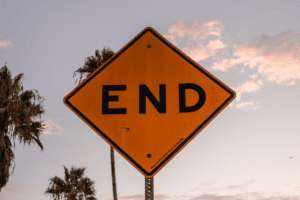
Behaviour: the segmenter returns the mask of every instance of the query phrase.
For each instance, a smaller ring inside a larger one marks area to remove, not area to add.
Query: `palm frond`
[[[70,171],[64,166],[63,165],[64,169],[65,175],[64,179],[61,179],[56,176],[50,179],[50,183],[45,193],[46,194],[50,193],[57,197],[56,193],[57,194],[62,195],[66,198],[69,199],[79,200],[77,199],[85,199],[82,197],[93,196],[94,196],[95,192],[94,188],[93,187],[94,182],[90,181],[90,179],[86,177],[83,176],[86,168],[85,167],[79,168],[72,166]],[[84,198],[87,199],[89,198]]]
[[[32,120],[36,117],[40,117],[45,112],[40,104],[41,100],[45,99],[39,95],[37,90],[31,91],[27,90],[23,93],[23,86],[21,80],[24,76],[23,72],[12,79],[11,73],[5,64],[0,70],[0,138],[1,142],[0,153],[1,158],[0,167],[0,190],[8,182],[9,174],[9,170],[15,160],[14,154],[12,148],[11,140],[13,140],[15,148],[15,139],[17,135],[21,143],[22,142],[30,144],[32,141],[38,144],[39,147],[43,150],[43,146],[39,138],[43,128],[42,129],[41,123],[36,123]],[[35,102],[39,100],[39,104]],[[34,108],[36,112],[32,112]],[[12,129],[8,128],[12,126]],[[15,166],[14,164],[13,171]]]
[[[95,56],[91,56],[86,58],[83,66],[76,70],[73,75],[73,79],[76,75],[76,73],[79,73],[80,75],[79,81],[78,85],[79,84],[97,69],[110,58],[114,55],[114,52],[109,48],[105,48],[105,46],[101,52],[97,49],[96,51],[95,49]],[[78,79],[74,82],[77,83]],[[84,79],[82,78],[85,77]]]

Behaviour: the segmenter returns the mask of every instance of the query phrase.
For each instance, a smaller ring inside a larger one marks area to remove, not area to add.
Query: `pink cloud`
[[[216,54],[216,50],[225,48],[226,44],[225,46],[222,41],[218,40],[213,40],[215,41],[210,41],[207,46],[201,45],[203,44],[193,47],[187,47],[183,48],[183,52],[187,54],[190,57],[197,62],[203,60],[204,60]]]
[[[300,59],[294,57],[295,54],[291,47],[291,51],[287,52],[279,51],[284,49],[286,47],[280,47],[269,54],[267,55],[262,56],[261,61],[262,64],[258,66],[258,72],[264,75],[267,75],[268,80],[273,82],[280,83],[284,81],[287,81],[296,79],[300,79]],[[300,44],[297,48],[299,53],[300,51]]]
[[[261,80],[257,80],[256,82],[252,80],[244,82],[242,85],[236,87],[232,87],[236,93],[236,97],[235,101],[231,103],[230,107],[234,106],[235,104],[236,108],[239,108],[243,109],[246,108],[251,108],[255,110],[257,110],[259,107],[258,102],[250,101],[252,102],[240,102],[243,93],[255,92],[259,90],[261,90],[261,86],[263,85],[263,81],[260,79]]]
[[[207,46],[209,48],[213,50],[219,49],[223,49],[226,45],[224,45],[222,41],[218,40],[213,40],[212,42],[211,40]]]
[[[211,70],[221,71],[226,72],[228,71],[228,68],[230,68],[230,61],[228,59],[224,59],[219,62],[214,62],[212,67],[208,68]]]
[[[167,197],[164,195],[158,195],[161,196],[165,196],[161,198],[159,196],[158,198],[154,197],[154,200],[168,200],[172,199],[179,200],[248,200],[252,199],[259,200],[299,200],[300,196],[298,195],[285,195],[280,192],[275,192],[268,196],[266,195],[262,192],[244,192],[242,193],[238,193],[231,195],[219,195],[215,193],[211,194],[200,193],[200,194],[194,196],[190,195],[186,195],[176,196],[172,198],[171,197]],[[123,197],[117,199],[121,200],[143,200],[145,199],[144,195],[131,195],[134,196],[142,196],[140,197],[131,198],[129,197]],[[230,187],[232,188],[226,188],[229,189],[235,189],[235,187]],[[112,198],[111,198],[107,200],[112,200]]]
[[[228,54],[227,49],[228,45],[223,43],[221,39],[221,34],[223,27],[221,21],[213,20],[203,23],[194,22],[188,23],[182,20],[171,24],[165,37],[169,39],[173,44],[177,45],[182,42],[184,37],[188,38],[190,43],[183,45],[182,51],[197,62],[208,58],[217,59],[209,69],[213,70],[226,72],[231,68],[240,65],[245,66],[240,70],[240,74],[244,73],[248,67],[249,68],[254,71],[249,77],[249,80],[245,82],[241,85],[234,88],[237,95],[236,100],[238,103],[234,102],[229,105],[239,108],[251,107],[254,109],[258,109],[258,103],[253,101],[251,102],[240,102],[243,93],[250,92],[254,92],[261,89],[261,87],[265,81],[269,81],[277,83],[284,83],[287,85],[295,85],[300,78],[300,33],[297,31],[287,31],[274,36],[268,36],[264,35],[256,38],[252,41],[236,43],[233,45],[234,51],[230,58],[229,54],[224,58],[220,58],[224,53]],[[215,37],[212,40],[211,36]]]
[[[16,194],[22,194],[23,192],[31,189],[32,188],[28,185],[16,182],[12,182],[10,181],[7,186],[3,188],[3,192],[7,193]]]
[[[49,118],[44,122],[45,126],[43,132],[43,134],[51,135],[54,134],[63,134],[64,128],[63,128],[57,123],[58,119],[54,118]]]
[[[118,200],[143,200],[145,199],[145,195],[138,194],[138,195],[123,196],[123,197],[118,198]],[[158,195],[154,195],[154,200],[162,200],[171,199],[171,198],[165,195],[160,195],[160,194]],[[109,199],[107,200],[114,200],[111,198]]]
[[[262,80],[258,80],[256,84],[253,80],[252,80],[244,82],[242,85],[235,87],[233,87],[233,88],[236,93],[236,101],[240,101],[241,99],[241,97],[242,93],[249,92],[254,92],[261,89],[261,85],[263,85],[263,84]]]
[[[257,74],[253,74],[249,76],[250,78],[255,79],[258,75]]]
[[[296,81],[294,80],[289,82],[288,81],[287,85],[295,85],[296,83]]]
[[[240,92],[252,92],[260,89],[260,88],[259,84],[256,83],[252,81],[246,81],[240,88]]]
[[[39,186],[35,185],[31,185],[25,184],[18,182],[9,181],[5,187],[1,189],[0,198],[2,200],[22,199],[31,199],[48,200],[49,198],[50,197],[46,197],[43,193],[39,192],[44,189]]]
[[[183,37],[188,37],[189,40],[192,41],[192,47],[187,47],[183,48],[183,52],[184,52],[190,57],[197,62],[203,60],[207,59],[215,54],[217,50],[225,48],[226,46],[221,40],[221,31],[223,27],[221,22],[216,20],[212,20],[202,24],[197,22],[188,23],[184,21],[176,21],[175,23],[171,24],[167,33],[163,36],[170,40],[174,45],[178,45],[183,39]],[[205,43],[211,36],[217,36],[218,39],[210,40],[206,46]]]
[[[256,71],[248,77],[252,78],[245,82],[240,86],[234,87],[236,94],[236,102],[241,101],[242,94],[246,92],[254,92],[260,89],[264,81],[268,81],[278,83],[284,83],[287,85],[295,85],[296,81],[300,79],[300,33],[296,31],[288,31],[271,37],[265,36],[258,37],[254,40],[249,42],[239,43],[234,44],[233,46],[235,50],[231,58],[226,58],[213,63],[209,69],[219,71],[227,72],[229,68],[231,68],[239,64]],[[259,107],[257,102],[252,101],[250,102],[240,102],[238,103],[234,102],[230,104],[231,108],[234,104],[238,108],[249,108],[258,109]],[[259,74],[262,76],[264,80],[257,80]],[[239,73],[244,73],[244,69],[243,67]]]
[[[241,65],[247,66],[251,69],[256,69],[258,74],[265,76],[265,79],[272,82],[280,83],[284,82],[288,85],[292,85],[296,83],[296,80],[300,80],[300,33],[296,31],[288,31],[271,37],[265,36],[258,37],[254,40],[250,42],[237,43],[232,46],[235,48],[233,55],[236,58],[224,59],[214,63],[210,69],[215,70],[226,72],[230,68],[238,64],[243,64]],[[253,75],[252,79],[258,76],[257,75]]]
[[[237,104],[236,107],[238,108],[242,108],[243,109],[249,107],[255,109],[253,110],[257,110],[259,108],[258,103],[259,102],[250,101],[252,102],[242,102]]]
[[[11,49],[15,46],[17,45],[9,39],[7,38],[3,38],[5,39],[1,39],[0,42],[0,48],[7,49]]]
[[[189,24],[185,21],[181,20],[170,25],[168,32],[164,36],[165,38],[170,39],[172,43],[176,45],[177,43],[176,38],[174,37],[179,36],[177,37],[181,38],[185,36],[189,36],[191,40],[195,40],[206,39],[213,35],[219,36],[221,35],[222,23],[219,21],[211,21],[202,24],[197,22],[193,22]]]
[[[251,42],[247,42],[234,45],[235,49],[234,56],[238,57],[230,60],[230,66],[238,64],[243,64],[244,66],[248,66],[252,69],[256,67],[259,74],[266,76],[266,80],[273,82],[280,83],[285,82],[290,85],[293,84],[296,79],[300,79],[300,34],[295,31],[287,31],[272,37],[266,36],[262,36]]]
[[[47,135],[58,134],[63,134],[64,128],[63,128],[57,123],[58,119],[54,118],[49,118],[45,121],[43,120],[42,124],[44,129],[43,129],[42,133]],[[13,124],[11,125],[9,125],[8,130],[10,131],[14,131],[15,129],[15,125]],[[40,119],[36,119],[38,120],[34,120],[37,121],[41,121]]]
[[[183,52],[184,52],[190,57],[197,62],[203,60],[204,60],[210,57],[216,53],[216,50],[221,49],[222,49],[227,45],[224,45],[222,41],[218,40],[212,40],[214,41],[210,41],[207,46],[200,45],[196,47],[192,47],[188,48],[188,47],[183,48]]]
[[[190,57],[197,62],[198,61],[204,60],[211,56],[214,53],[211,51],[208,50],[210,49],[203,47],[205,46],[200,45],[200,46],[188,48],[187,47],[183,48],[183,52],[187,54]]]
[[[259,60],[259,58],[258,57],[254,57],[259,53],[255,48],[251,47],[249,43],[247,42],[243,44],[238,44],[234,45],[234,48],[237,50],[232,55],[238,58],[224,59],[213,63],[213,66],[209,69],[213,70],[227,72],[229,68],[231,68],[236,65],[242,63],[244,63],[244,65],[250,65],[250,68],[252,68],[258,64]]]

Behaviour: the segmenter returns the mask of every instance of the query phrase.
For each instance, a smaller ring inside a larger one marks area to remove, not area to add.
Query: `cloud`
[[[182,38],[185,36],[189,36],[191,40],[196,40],[194,41],[201,40],[205,40],[209,38],[212,35],[220,36],[221,34],[221,22],[219,21],[209,21],[206,23],[202,24],[197,22],[193,22],[189,24],[185,21],[179,20],[181,21],[177,21],[170,25],[169,29],[167,34],[164,35],[165,38],[170,39],[173,44],[178,44],[178,38],[176,37]]]
[[[205,46],[202,44],[199,45],[194,47],[187,47],[183,48],[183,52],[187,54],[190,57],[197,62],[203,60],[204,60],[216,54],[216,50],[221,49],[223,49],[225,46],[221,40],[217,39],[218,40],[209,41],[208,45]]]
[[[11,182],[11,181],[6,185],[8,186],[4,187],[2,192],[4,193],[17,194],[21,194],[25,191],[30,190],[31,188],[30,186],[25,184],[15,182]]]
[[[245,182],[245,185],[250,185],[248,184],[258,182],[256,180],[252,179],[253,180],[249,180],[246,184]]]
[[[54,118],[49,118],[44,122],[45,126],[44,128],[43,134],[51,135],[56,134],[63,134],[64,128],[63,128],[57,123],[58,119]]]
[[[225,190],[238,189],[247,187],[251,184],[256,182],[256,180],[250,180],[245,183],[238,185],[232,185],[220,187],[212,188],[213,187],[218,184],[215,182],[203,182],[199,184],[200,186],[201,187],[191,190],[192,191],[202,190],[209,191],[216,191]],[[209,188],[211,189],[208,189]]]
[[[48,118],[47,120],[42,122],[43,128],[44,128],[43,133],[44,134],[48,135],[59,134],[66,134],[62,132],[65,130],[63,129],[65,128],[63,128],[57,123],[58,119],[56,118]],[[14,123],[13,125],[9,125],[9,131],[14,131],[15,127]],[[40,121],[40,119],[36,119],[38,120],[34,120],[36,121]]]
[[[236,97],[235,101],[231,103],[231,107],[235,105],[237,109],[238,108],[244,109],[247,108],[251,108],[255,110],[257,110],[259,107],[258,102],[251,101],[249,102],[240,102],[242,98],[241,98],[243,93],[248,93],[255,92],[259,90],[261,90],[261,86],[263,85],[263,81],[260,79],[261,80],[257,80],[256,82],[252,80],[249,80],[245,82],[241,85],[236,87],[232,87],[232,88],[236,93]]]
[[[118,197],[118,200],[143,200],[145,199],[145,195],[139,194],[137,195],[128,195],[120,197]],[[170,200],[171,198],[167,196],[163,195],[159,195],[161,194],[157,195],[154,195],[154,200]],[[107,199],[110,200],[114,200],[112,199]]]
[[[190,200],[231,200],[300,200],[300,196],[282,196],[276,195],[268,197],[263,197],[263,193],[259,192],[250,192],[248,193],[239,194],[235,195],[226,195],[208,194],[202,194],[189,199]]]
[[[214,191],[222,190],[226,189],[224,190],[229,189],[236,189],[244,187],[243,185],[230,185],[232,186],[228,186],[216,188],[214,188],[206,191]]]
[[[179,196],[175,196],[172,198],[170,199],[179,200],[184,200],[189,199],[194,196],[188,195],[177,195]]]
[[[270,181],[263,182],[251,179],[240,184],[236,185],[226,185],[222,187],[214,187],[218,184],[214,182],[203,182],[198,185],[202,188],[205,187],[210,187],[209,189],[205,188],[205,192],[198,193],[197,195],[190,195],[184,194],[176,196],[169,196],[158,194],[154,196],[154,200],[300,200],[298,193],[300,187],[296,183],[294,184],[290,182],[286,183],[287,182],[274,182],[270,185],[266,184]],[[119,200],[143,200],[146,198],[142,193],[137,195],[129,195],[120,197]],[[259,190],[264,186],[264,192],[256,192]],[[224,192],[231,195],[224,195]],[[273,187],[277,185],[279,187]],[[279,192],[275,191],[279,189]],[[113,200],[112,198],[107,200]],[[210,191],[214,193],[210,193]],[[298,194],[294,195],[291,194]]]
[[[265,193],[261,192],[242,192],[232,195],[226,195],[210,194],[188,195],[183,194],[183,195],[169,197],[169,196],[163,195],[157,194],[159,195],[154,195],[154,200],[300,200],[300,196],[287,195],[282,194],[282,192],[273,192],[268,198]],[[144,200],[145,196],[141,194],[137,194],[139,195],[130,195],[124,196],[117,198],[120,200]],[[241,188],[245,186],[245,184],[243,185],[239,185],[229,186],[221,188],[219,188],[219,190],[224,189],[237,189]],[[253,181],[249,181],[247,184],[251,183],[256,182],[254,179]],[[111,198],[107,200],[114,200]]]
[[[213,66],[208,69],[212,70],[219,71],[227,72],[228,71],[228,67],[229,69],[232,65],[231,66],[229,62],[231,62],[227,59],[223,59],[222,61],[218,62],[213,62]]]
[[[170,25],[168,32],[163,36],[170,40],[172,44],[177,45],[183,41],[184,37],[188,37],[188,40],[193,44],[189,47],[185,47],[181,50],[185,53],[190,57],[197,62],[211,57],[216,54],[216,51],[225,48],[226,46],[221,39],[221,33],[223,26],[221,21],[216,20],[212,20],[205,23],[192,22],[188,24],[186,21],[177,21]],[[211,36],[217,37],[217,39],[211,40]],[[207,40],[210,40],[206,46]]]
[[[184,20],[178,20],[170,25],[168,30],[164,37],[168,39],[174,44],[178,46],[182,46],[182,51],[197,62],[210,58],[213,60],[212,65],[208,70],[226,72],[231,68],[239,69],[239,74],[244,74],[248,69],[252,70],[252,75],[249,76],[242,85],[233,88],[237,94],[236,100],[229,105],[234,107],[243,109],[247,108],[258,109],[259,107],[258,102],[251,101],[245,102],[241,102],[242,94],[246,93],[255,92],[260,89],[266,81],[279,84],[283,83],[289,86],[295,85],[300,79],[300,32],[294,30],[288,31],[272,36],[262,35],[250,41],[242,42],[235,42],[232,44],[225,44],[221,39],[223,27],[222,22],[218,20],[211,20],[205,23],[193,22],[188,23]],[[234,51],[230,53],[229,48],[232,48]]]
[[[200,186],[200,188],[196,188],[191,190],[192,191],[202,190],[206,188],[207,187],[212,186],[212,185],[217,183],[214,182],[203,182],[199,184]]]
[[[14,46],[13,43],[9,42],[11,41],[6,41],[0,40],[0,48],[6,49],[11,48]]]
[[[297,81],[293,80],[285,84],[290,85],[295,85],[297,83],[295,82]]]
[[[250,80],[248,80],[240,86],[234,88],[237,93],[236,101],[241,101],[241,95],[246,92],[254,92],[261,89],[261,87],[265,81],[273,82],[278,84],[283,83],[287,85],[295,85],[300,79],[300,33],[297,31],[288,31],[272,36],[263,35],[255,38],[254,40],[240,43],[233,43],[234,51],[231,57],[222,59],[212,63],[212,66],[208,69],[212,70],[226,72],[231,68],[238,65],[249,68],[255,72],[249,76]],[[240,102],[234,105],[238,108],[249,108],[258,109],[259,107],[257,102],[252,101],[248,102]],[[244,68],[241,69],[240,74],[245,72]],[[260,78],[260,80],[256,79]]]
[[[26,52],[27,50],[31,51],[35,51],[35,48],[33,47],[29,47],[23,46],[19,43],[17,43],[14,39],[5,37],[6,36],[2,36],[0,39],[0,50],[4,49],[2,50],[12,49],[16,47],[20,48],[21,49]],[[27,58],[23,58],[15,61],[23,63],[25,63],[23,62],[28,63],[28,62],[30,63],[34,60],[25,59]]]
[[[242,183],[234,184],[233,185],[227,184],[227,181],[222,183],[206,184],[199,184],[197,190],[193,193],[197,195],[195,195],[191,198],[186,198],[189,200],[193,199],[198,200],[204,199],[227,200],[235,199],[244,200],[281,200],[294,199],[300,200],[299,191],[300,188],[298,182],[292,182],[286,179],[280,180],[272,180],[270,185],[270,180],[257,180],[251,179],[253,180],[243,180]],[[261,190],[263,192],[257,192]]]
[[[253,92],[259,90],[260,90],[260,86],[262,83],[261,79],[260,81],[259,79],[259,83],[255,83],[254,81],[247,81],[240,86],[238,90],[240,90],[238,91],[242,93],[245,92]]]
[[[210,69],[222,71],[226,72],[228,68],[230,68],[238,64],[245,66],[257,71],[257,74],[264,76],[265,80],[278,83],[285,83],[288,85],[292,85],[296,83],[296,80],[300,80],[300,33],[297,31],[288,31],[271,37],[265,35],[255,38],[253,41],[233,44],[235,50],[231,59],[224,59],[214,63]]]
[[[210,200],[286,200],[290,199],[295,200],[300,200],[300,196],[295,196],[291,194],[297,194],[297,184],[292,185],[290,184],[282,189],[283,184],[282,182],[278,184],[278,188],[281,192],[274,191],[274,185],[270,188],[261,192],[257,192],[257,189],[261,189],[263,184],[267,189],[268,185],[264,182],[259,184],[256,180],[250,180],[244,183],[236,185],[228,185],[226,186],[207,189],[205,187],[205,192],[202,193],[189,198],[184,198],[187,200],[205,200],[209,199]],[[295,192],[291,192],[289,196],[288,194],[291,189]],[[215,185],[209,185],[214,187]],[[229,194],[231,195],[224,195]]]
[[[253,110],[257,110],[259,108],[258,103],[258,102],[251,101],[249,102],[243,102],[236,104],[236,107],[239,108],[245,109],[246,108],[250,108],[248,107],[255,109]]]
[[[9,181],[5,187],[1,189],[0,198],[2,200],[22,199],[31,199],[48,200],[49,198],[44,195],[45,194],[38,192],[43,188],[39,188],[39,186],[34,186],[25,184],[18,182]]]
[[[261,90],[261,86],[263,85],[263,81],[260,79],[259,81],[258,79],[256,83],[252,80],[247,81],[243,83],[243,84],[239,86],[233,87],[232,88],[236,93],[236,99],[234,100],[239,101],[241,100],[241,97],[242,93],[249,92],[247,93],[251,92],[255,92],[259,90]]]
[[[3,38],[1,39],[0,40],[0,49],[11,49],[16,46],[18,46],[17,44],[10,39],[8,38]]]
[[[258,75],[257,74],[253,74],[249,76],[250,78],[255,79]]]

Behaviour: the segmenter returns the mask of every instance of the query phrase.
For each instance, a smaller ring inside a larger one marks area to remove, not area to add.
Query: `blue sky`
[[[299,112],[300,46],[300,2],[295,0],[277,1],[243,1],[191,1],[146,1],[142,0],[112,1],[95,0],[83,1],[37,1],[0,0],[0,67],[4,66],[5,61],[13,76],[24,72],[23,86],[25,90],[36,89],[45,99],[44,104],[46,112],[41,118],[46,123],[46,128],[40,138],[45,148],[43,153],[35,143],[30,146],[16,143],[15,153],[16,161],[15,171],[6,187],[0,192],[0,199],[30,200],[35,199],[49,200],[51,197],[43,194],[49,184],[49,178],[56,176],[63,178],[63,165],[70,169],[72,165],[78,167],[86,167],[85,175],[95,182],[96,198],[105,200],[112,199],[112,192],[109,145],[63,103],[63,98],[76,86],[75,81],[79,76],[73,77],[74,71],[83,65],[86,58],[95,54],[95,50],[110,47],[114,52],[118,51],[146,27],[152,27],[182,51],[236,92],[237,98],[223,111],[154,177],[154,189],[155,199],[199,200],[210,199],[269,199],[300,199],[300,177],[299,173],[300,159],[300,116]],[[125,159],[115,151],[118,199],[144,199],[144,176]]]

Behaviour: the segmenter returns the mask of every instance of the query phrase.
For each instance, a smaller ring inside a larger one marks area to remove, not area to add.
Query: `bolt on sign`
[[[65,97],[64,103],[117,151],[146,177],[151,178],[177,154],[218,114],[235,98],[235,92],[178,49],[152,28],[146,28],[134,38]]]

